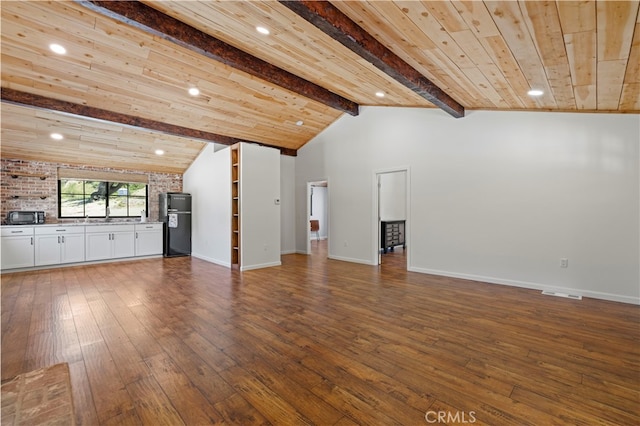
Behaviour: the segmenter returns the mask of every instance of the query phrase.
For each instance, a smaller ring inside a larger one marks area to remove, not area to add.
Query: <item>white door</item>
[[[157,230],[141,231],[136,231],[136,241],[135,256],[142,256],[162,254],[163,246],[163,238],[162,229]]]
[[[86,233],[86,261],[108,259],[112,257],[111,233],[103,232],[98,233]]]
[[[34,236],[22,236],[3,236],[1,239],[1,247],[2,251],[1,262],[1,269],[7,269],[29,267],[34,267]]]
[[[76,233],[74,234],[67,234],[62,237],[61,251],[60,258],[61,263],[68,263],[81,262],[85,261],[85,237],[84,233]]]
[[[46,234],[44,235],[36,235],[35,248],[35,265],[37,266],[41,265],[60,264],[60,255],[61,235],[51,234]]]
[[[116,232],[112,232],[112,240],[113,248],[112,257],[114,258],[133,257],[135,254],[135,242],[134,231]]]

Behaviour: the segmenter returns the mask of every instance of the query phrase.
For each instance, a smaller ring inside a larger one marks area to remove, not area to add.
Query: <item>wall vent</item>
[[[542,295],[547,295],[559,297],[568,298],[576,300],[582,300],[582,296],[578,295],[569,294],[545,290],[546,291],[542,291]]]

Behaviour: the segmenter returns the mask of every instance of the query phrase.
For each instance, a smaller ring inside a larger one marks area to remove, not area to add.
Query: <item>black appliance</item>
[[[45,223],[45,211],[10,211],[7,215],[6,223],[9,225],[18,225],[41,224]]]
[[[191,254],[191,206],[192,199],[191,194],[170,192],[159,194],[159,220],[164,223],[163,251],[164,257],[183,256],[187,256]]]

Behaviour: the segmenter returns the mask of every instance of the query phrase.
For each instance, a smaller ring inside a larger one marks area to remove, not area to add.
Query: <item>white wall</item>
[[[331,177],[329,257],[370,264],[376,264],[375,170],[407,166],[410,170],[409,270],[540,289],[552,289],[612,300],[640,303],[640,195],[640,115],[507,112],[469,112],[466,118],[455,119],[436,109],[364,107],[358,117],[344,116],[300,150],[296,161],[297,249],[302,252],[305,243],[300,238],[308,224],[305,214],[306,183],[320,176]],[[559,258],[569,258],[569,268],[559,268]]]
[[[406,220],[406,171],[398,171],[400,172],[380,173],[380,180],[379,203],[380,207],[380,221]]]
[[[231,208],[231,196],[230,149],[228,148],[214,152],[214,145],[210,144],[205,147],[183,176],[183,190],[192,194],[193,205],[192,246],[192,256],[229,267],[231,261],[230,238]]]
[[[296,215],[295,208],[295,157],[282,155],[280,157],[280,187],[281,205],[280,209],[281,219],[281,254],[286,254],[295,253],[296,249],[295,240],[296,233],[295,220]]]
[[[280,265],[281,245],[281,231],[280,204],[276,204],[275,199],[280,200],[280,152],[275,149],[247,143],[241,143],[240,148],[240,224],[241,246],[241,271],[245,270]]]
[[[327,218],[328,208],[327,204],[328,198],[328,188],[326,187],[317,186],[312,188],[313,190],[313,210],[310,219],[317,220],[319,221],[319,233],[320,239],[325,239],[329,236],[327,235],[328,227]],[[310,239],[313,240],[317,239],[317,234],[313,231],[310,235]]]

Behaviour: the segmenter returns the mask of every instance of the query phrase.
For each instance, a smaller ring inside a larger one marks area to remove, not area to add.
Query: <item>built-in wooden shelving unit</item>
[[[241,242],[240,235],[240,145],[236,144],[231,147],[231,194],[232,198],[231,203],[232,208],[231,239],[231,262],[232,266],[236,265],[240,267],[241,260],[240,251],[240,246]]]

